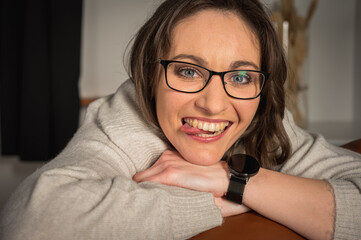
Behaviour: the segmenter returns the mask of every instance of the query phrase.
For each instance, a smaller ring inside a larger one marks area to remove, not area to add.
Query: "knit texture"
[[[352,239],[357,240],[361,239],[361,155],[355,152],[329,144],[322,136],[318,134],[305,132],[294,124],[292,117],[288,113],[284,121],[284,125],[292,144],[292,156],[284,165],[274,169],[288,174],[316,179],[320,179],[328,181],[332,188],[335,196],[336,213],[334,239]]]

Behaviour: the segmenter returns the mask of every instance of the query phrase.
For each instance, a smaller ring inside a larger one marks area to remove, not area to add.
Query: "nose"
[[[207,85],[202,91],[197,94],[199,94],[197,98],[195,103],[197,108],[199,108],[203,111],[210,115],[214,115],[219,114],[226,110],[228,107],[230,103],[229,102],[229,98],[224,89],[223,86],[222,80],[220,76],[216,75],[217,76],[212,76]]]

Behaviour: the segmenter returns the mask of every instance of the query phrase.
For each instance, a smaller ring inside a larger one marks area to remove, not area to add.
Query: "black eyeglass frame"
[[[249,100],[257,98],[261,95],[263,89],[270,74],[270,73],[262,71],[252,70],[241,70],[243,69],[237,70],[231,70],[222,72],[218,72],[210,70],[202,66],[195,64],[181,61],[171,60],[166,60],[158,59],[159,63],[164,67],[166,83],[169,88],[175,91],[185,93],[197,93],[202,91],[208,84],[211,78],[215,75],[217,75],[221,77],[223,87],[227,95],[235,99],[245,100]],[[182,63],[192,65],[203,69],[209,72],[209,76],[206,82],[202,88],[200,90],[194,91],[188,92],[190,91],[184,91],[176,89],[170,86],[167,77],[167,68],[170,63]],[[255,72],[260,73],[264,75],[264,82],[261,87],[260,91],[255,97],[249,98],[241,98],[235,97],[228,93],[225,86],[224,75],[230,72],[234,72],[237,71],[242,71]]]

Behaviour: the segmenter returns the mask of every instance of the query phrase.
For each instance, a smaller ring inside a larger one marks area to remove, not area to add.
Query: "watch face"
[[[260,166],[257,160],[254,158],[248,155],[244,154],[236,154],[232,156],[231,156],[228,162],[229,167],[231,171],[237,175],[242,176],[249,177],[255,175],[259,170]]]

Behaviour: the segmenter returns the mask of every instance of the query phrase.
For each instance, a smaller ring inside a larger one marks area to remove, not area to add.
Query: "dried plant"
[[[299,16],[296,9],[295,9],[293,0],[281,0],[281,8],[273,12],[272,19],[275,24],[279,38],[284,44],[289,66],[289,73],[286,85],[286,106],[292,113],[295,121],[298,126],[305,128],[307,125],[307,120],[306,115],[308,106],[307,101],[307,85],[303,76],[304,70],[304,62],[307,56],[308,45],[307,30],[317,6],[318,0],[312,0],[308,9],[307,16]],[[303,112],[301,109],[300,104],[302,103]]]

